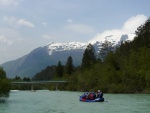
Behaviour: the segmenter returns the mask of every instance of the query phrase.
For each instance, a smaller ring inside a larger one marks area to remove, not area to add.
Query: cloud
[[[22,0],[0,0],[0,5],[19,5],[21,1],[24,1]]]
[[[12,45],[13,41],[6,38],[5,36],[1,35],[0,38],[0,42],[1,44]]]
[[[75,22],[71,19],[68,19],[67,21],[68,23],[72,23]]]
[[[148,18],[144,15],[136,15],[138,16],[134,16],[128,19],[123,25],[121,29],[119,29],[105,30],[104,32],[100,33],[97,34],[93,39],[88,42],[93,43],[99,40],[99,41],[103,41],[106,39],[104,38],[109,38],[109,36],[114,37],[112,38],[116,41],[119,41],[122,35],[127,34],[129,34],[130,37],[128,37],[132,40],[133,39],[135,35],[135,31],[137,30],[137,27],[144,23],[147,19]]]
[[[24,26],[32,28],[36,27],[34,25],[34,24],[24,19],[20,19],[15,23],[20,26]]]
[[[41,23],[44,25],[42,26],[46,26],[49,25],[45,22]]]
[[[49,39],[53,39],[53,37],[46,34],[42,36],[44,37],[42,38]]]
[[[124,24],[122,30],[130,33],[131,31],[133,34],[133,31],[134,33],[137,28],[138,27],[142,24],[147,20],[147,17],[143,15],[136,15],[138,16],[134,16],[128,19]]]
[[[8,29],[6,29],[2,28],[4,29],[0,29],[0,44],[1,42],[0,47],[3,45],[1,44],[12,45],[16,42],[18,42],[22,41],[21,35],[20,35],[18,31],[11,29],[6,28]]]
[[[94,32],[94,29],[87,25],[81,24],[70,24],[66,26],[65,25],[64,29],[77,33],[84,34],[89,34]]]
[[[10,17],[4,16],[3,19],[4,22],[11,25],[14,25],[15,21],[16,21],[18,20],[14,17]]]
[[[54,42],[52,41],[56,42],[55,41],[58,37],[55,35],[44,34],[42,37],[47,41],[51,41]]]
[[[4,15],[3,20],[6,24],[8,24],[12,26],[17,26],[15,27],[19,26],[23,26],[33,28],[35,27],[34,24],[29,21],[28,21],[24,19],[18,19],[14,17],[9,17],[5,16]]]

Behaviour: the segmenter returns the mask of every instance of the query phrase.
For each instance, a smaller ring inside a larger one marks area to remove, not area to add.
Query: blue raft
[[[81,95],[79,100],[85,102],[104,102],[104,98],[96,98],[93,100],[82,98],[82,97]]]

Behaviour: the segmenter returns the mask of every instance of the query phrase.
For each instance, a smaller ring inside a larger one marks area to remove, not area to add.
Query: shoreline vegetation
[[[10,82],[8,78],[6,78],[6,74],[4,70],[1,68],[0,69],[0,102],[5,102],[5,100],[9,97],[10,87]]]

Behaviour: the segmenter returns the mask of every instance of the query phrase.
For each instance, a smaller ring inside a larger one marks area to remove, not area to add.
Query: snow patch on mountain
[[[53,55],[51,54],[55,51],[61,51],[68,50],[79,49],[83,49],[84,51],[85,47],[86,49],[87,43],[76,42],[64,43],[55,43],[53,42],[48,45],[49,55]]]
[[[130,41],[134,39],[135,35],[136,34],[132,33],[127,34],[123,32],[116,30],[112,31],[114,32],[110,31],[107,31],[101,34],[97,34],[97,36],[91,40],[90,39],[89,43],[94,44],[97,42],[97,41],[102,43],[106,40],[112,43],[115,43],[117,46],[118,42],[122,41],[125,42],[123,41],[128,41],[129,40]]]
[[[123,40],[123,42],[126,41],[130,41],[134,39],[135,35],[136,34],[123,34],[120,32],[121,33],[107,35],[103,34],[104,35],[100,34],[94,39],[89,41],[90,42],[84,43],[78,42],[62,43],[53,43],[55,42],[50,43],[47,47],[48,47],[48,51],[49,55],[52,55],[53,52],[58,51],[72,50],[79,49],[85,50],[87,46],[89,43],[93,44],[95,48],[97,51],[97,53],[100,49],[103,42],[104,44],[105,39],[106,40],[112,43],[114,45],[112,46],[120,45]]]

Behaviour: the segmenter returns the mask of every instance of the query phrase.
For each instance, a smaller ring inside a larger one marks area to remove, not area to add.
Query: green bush
[[[4,69],[0,68],[0,101],[3,99],[8,97],[9,96],[10,88],[10,82],[6,77],[6,73],[2,70]]]

